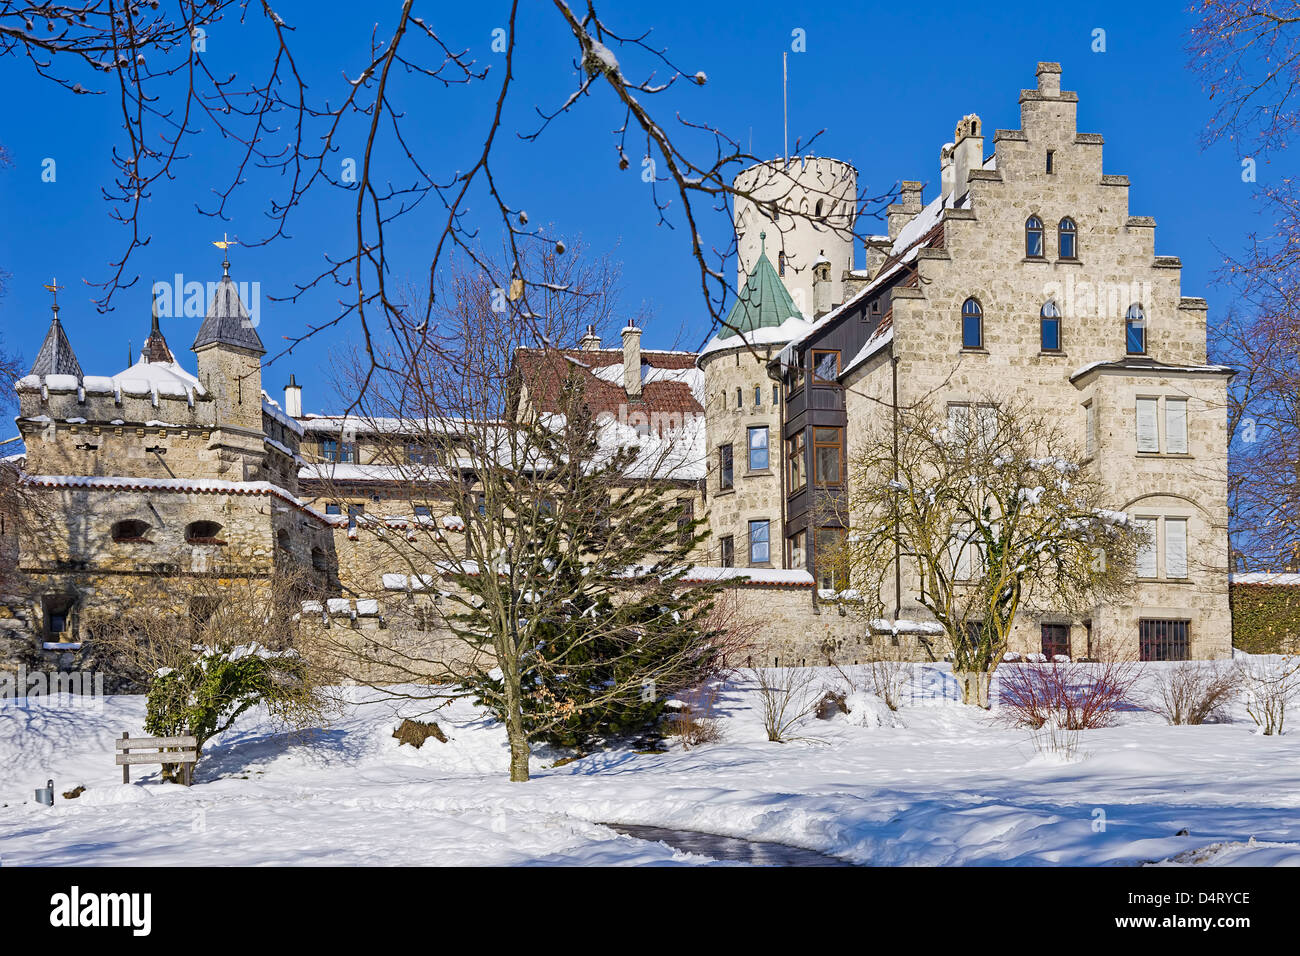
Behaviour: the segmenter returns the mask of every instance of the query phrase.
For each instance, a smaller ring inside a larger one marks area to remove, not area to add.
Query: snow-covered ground
[[[664,755],[614,749],[553,768],[555,752],[535,756],[532,782],[510,784],[504,732],[466,702],[435,715],[451,741],[401,747],[390,735],[402,716],[420,716],[418,704],[371,701],[354,689],[342,716],[309,736],[294,738],[251,714],[209,746],[192,788],[159,784],[157,766],[135,766],[131,785],[122,785],[111,748],[123,731],[142,736],[143,697],[109,697],[99,709],[56,705],[38,698],[0,703],[0,865],[239,864],[247,865],[520,864],[698,865],[717,861],[615,833],[604,822],[652,825],[787,843],[871,864],[1132,864],[1150,861],[1257,865],[1300,864],[1300,734],[1261,737],[1239,704],[1226,724],[1171,728],[1153,714],[1136,710],[1115,727],[1080,734],[1081,759],[1065,762],[1040,755],[1027,731],[1007,729],[987,713],[955,703],[944,667],[917,668],[921,696],[898,711],[899,726],[861,726],[847,717],[807,723],[801,740],[780,745],[765,740],[754,687],[740,680],[719,701],[722,740],[686,751],[674,740]],[[32,799],[50,776],[58,794],[84,784],[85,793],[47,809]]]

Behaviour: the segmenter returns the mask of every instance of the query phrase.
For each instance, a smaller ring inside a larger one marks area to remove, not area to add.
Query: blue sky
[[[685,70],[707,72],[707,86],[684,88],[661,108],[718,124],[761,156],[781,151],[781,58],[796,28],[806,31],[807,51],[789,56],[791,139],[825,128],[815,152],[852,161],[863,189],[882,192],[899,179],[925,180],[927,200],[937,187],[938,152],[962,114],[979,112],[986,128],[1018,128],[1018,90],[1033,86],[1036,61],[1061,61],[1064,88],[1079,92],[1079,130],[1104,134],[1106,171],[1131,177],[1131,213],[1157,218],[1157,252],[1183,257],[1183,294],[1207,296],[1214,317],[1228,305],[1228,290],[1213,283],[1222,250],[1236,253],[1259,222],[1236,155],[1224,145],[1202,153],[1198,141],[1211,110],[1183,50],[1190,19],[1181,4],[880,4],[605,2],[603,14],[629,31],[647,28]],[[100,195],[120,126],[108,97],[76,97],[35,76],[26,62],[0,60],[0,77],[9,96],[0,137],[13,163],[0,171],[0,268],[10,274],[0,313],[4,344],[31,362],[49,323],[49,297],[40,285],[55,275],[64,286],[61,316],[86,373],[111,374],[126,366],[128,341],[138,349],[149,328],[149,282],[182,273],[186,279],[216,280],[221,256],[210,243],[226,230],[245,239],[265,230],[266,196],[277,180],[253,177],[227,225],[195,211],[230,174],[231,146],[209,138],[195,142],[175,181],[155,190],[142,224],[152,241],[131,263],[140,284],[116,298],[113,312],[96,314],[85,281],[105,280],[126,238]],[[538,144],[508,140],[497,160],[504,189],[537,222],[551,223],[559,234],[614,253],[625,265],[621,303],[627,312],[650,309],[644,345],[695,347],[709,329],[684,231],[662,228],[636,170],[618,171],[610,132],[622,119],[609,96],[597,95],[552,127]],[[262,337],[272,353],[287,335],[335,314],[336,289],[324,285],[295,304],[270,302],[322,268],[325,254],[347,249],[354,196],[329,190],[311,198],[290,225],[294,238],[232,253],[234,278],[262,283]],[[390,20],[398,4],[287,3],[280,13],[298,28],[297,53],[321,95],[340,86],[339,72],[361,60],[377,11]],[[481,143],[494,83],[445,93],[405,89],[421,160],[443,171],[466,167]],[[547,3],[525,3],[511,119],[522,129],[533,106],[554,106],[572,88],[571,39]],[[328,357],[352,338],[346,326],[301,346],[264,373],[264,386],[275,396],[292,371],[302,383],[306,410],[323,411],[337,403],[328,380]],[[492,64],[491,31],[504,23],[504,3],[432,4],[425,17],[455,44]],[[432,209],[405,220],[389,251],[398,279],[421,280],[437,219]],[[222,27],[211,32],[208,55],[220,71],[246,71],[261,48],[255,34]],[[163,326],[178,353],[192,342],[197,320],[177,319]],[[729,222],[716,212],[706,222],[706,239],[724,245]],[[57,160],[57,181],[41,182],[42,160]],[[1091,51],[1096,29],[1105,30],[1105,52]],[[1261,186],[1282,171],[1260,164]]]

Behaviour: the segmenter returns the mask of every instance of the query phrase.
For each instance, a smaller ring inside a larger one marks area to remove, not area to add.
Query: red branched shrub
[[[1134,688],[1141,675],[1141,665],[1132,660],[1111,660],[1094,663],[1025,663],[998,669],[997,713],[1000,719],[1013,726],[1039,729],[1051,720],[1055,726],[1065,730],[1081,730],[1112,726],[1122,710],[1135,709]]]

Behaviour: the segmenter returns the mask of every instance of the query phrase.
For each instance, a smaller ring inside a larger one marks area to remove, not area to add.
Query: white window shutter
[[[1153,398],[1138,398],[1136,405],[1137,433],[1137,451],[1142,452],[1159,452],[1159,442],[1157,416],[1157,406],[1158,400]]]
[[[971,557],[970,546],[967,541],[968,532],[961,524],[953,524],[949,548],[955,580],[963,581],[971,579]]]
[[[1141,578],[1157,578],[1157,544],[1156,540],[1157,518],[1137,518],[1134,523],[1136,528],[1143,536],[1138,548],[1136,566],[1137,576]]]
[[[948,426],[951,437],[962,439],[968,438],[970,431],[969,427],[971,415],[970,405],[949,404],[948,409]]]
[[[1188,450],[1187,435],[1187,403],[1185,399],[1169,399],[1165,400],[1166,443],[1168,454],[1186,454]]]
[[[1187,578],[1187,520],[1182,518],[1166,518],[1165,523],[1165,565],[1167,578]]]

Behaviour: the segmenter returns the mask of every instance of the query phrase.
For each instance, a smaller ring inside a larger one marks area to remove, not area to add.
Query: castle
[[[1155,252],[1155,221],[1128,211],[1128,178],[1103,171],[1103,137],[1075,129],[1077,94],[1061,90],[1058,64],[1039,63],[1036,88],[1020,92],[1021,129],[994,131],[989,152],[979,116],[964,116],[939,154],[938,188],[927,202],[921,181],[904,181],[884,235],[866,237],[859,262],[854,239],[856,169],[841,160],[808,157],[757,164],[736,177],[737,299],[717,334],[697,353],[641,349],[641,329],[628,326],[610,349],[592,332],[568,350],[519,352],[520,407],[546,410],[557,381],[556,360],[583,376],[593,408],[642,436],[655,433],[681,445],[668,488],[711,532],[696,561],[713,576],[735,574],[759,625],[756,664],[865,659],[899,634],[877,634],[839,600],[848,585],[818,564],[844,528],[820,502],[843,494],[856,441],[880,410],[932,395],[955,417],[976,413],[991,384],[1054,412],[1107,484],[1114,509],[1127,511],[1151,533],[1131,600],[1078,617],[1048,613],[1019,621],[1011,649],[1086,657],[1105,639],[1152,659],[1215,658],[1229,655],[1225,392],[1230,369],[1206,363],[1206,302],[1181,295],[1179,259]],[[363,516],[391,517],[411,510],[373,446],[376,435],[401,423],[306,415],[295,378],[279,404],[263,390],[260,340],[226,264],[195,341],[196,373],[189,372],[166,342],[156,313],[139,361],[115,375],[86,375],[56,312],[31,372],[17,382],[26,473],[60,519],[50,540],[12,542],[29,593],[4,596],[0,641],[63,658],[94,638],[85,622],[123,600],[121,583],[140,573],[203,573],[218,561],[254,576],[291,564],[340,597],[325,609],[355,627],[381,626],[377,596],[409,590],[409,581],[361,550],[354,530]],[[888,599],[895,619],[924,617],[906,576]],[[904,635],[900,646],[917,657],[934,651],[932,644]]]

